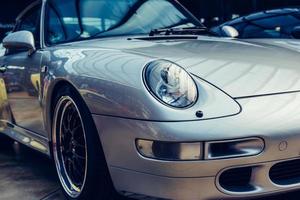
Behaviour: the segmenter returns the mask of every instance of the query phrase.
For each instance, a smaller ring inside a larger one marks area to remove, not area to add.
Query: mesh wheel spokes
[[[85,182],[87,170],[87,153],[85,133],[81,117],[79,111],[74,102],[70,98],[66,97],[62,97],[59,103],[59,107],[56,120],[58,121],[57,125],[55,137],[55,147],[56,151],[54,156],[59,174],[60,179],[65,190],[71,197],[78,197],[83,189]]]

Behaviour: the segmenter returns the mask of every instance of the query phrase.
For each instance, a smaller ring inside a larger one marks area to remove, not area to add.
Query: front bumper
[[[176,122],[154,122],[120,118],[97,115],[93,115],[99,134],[113,181],[117,191],[129,194],[137,194],[166,199],[194,200],[207,199],[218,199],[252,197],[288,191],[300,188],[300,183],[282,186],[275,184],[270,180],[269,173],[271,167],[282,161],[299,158],[300,152],[300,93],[290,93],[286,94],[243,99],[238,100],[243,109],[240,115],[224,118],[198,121]],[[206,142],[211,141],[229,140],[250,137],[259,137],[265,141],[265,150],[260,154],[255,156],[216,160],[188,161],[160,161],[142,157],[137,151],[135,142],[137,138],[162,141]],[[251,180],[256,189],[250,192],[230,192],[219,186],[218,177],[225,169],[241,167],[244,166],[255,166]]]

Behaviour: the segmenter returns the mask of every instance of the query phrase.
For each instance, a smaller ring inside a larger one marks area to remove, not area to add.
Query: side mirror
[[[239,36],[239,32],[233,27],[231,26],[226,26],[228,25],[224,26],[221,28],[223,33],[225,37],[236,38]]]
[[[9,50],[9,49],[20,50],[25,50],[29,52],[29,55],[32,55],[35,51],[36,50],[35,46],[34,37],[32,33],[28,31],[19,31],[10,34],[5,37],[3,41],[3,47]]]
[[[296,39],[300,39],[300,26],[295,26],[297,27],[294,27],[291,33],[292,37]]]

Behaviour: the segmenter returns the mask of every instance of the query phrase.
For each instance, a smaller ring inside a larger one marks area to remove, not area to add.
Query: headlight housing
[[[170,106],[177,108],[184,108],[192,106],[197,100],[198,96],[197,86],[191,76],[181,67],[176,64],[169,61],[163,60],[157,60],[150,63],[146,66],[145,73],[144,75],[146,84],[149,89],[154,96],[164,103]]]

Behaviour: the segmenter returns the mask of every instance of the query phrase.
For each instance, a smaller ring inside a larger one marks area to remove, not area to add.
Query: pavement
[[[0,200],[66,200],[61,192],[54,165],[47,157],[24,146],[17,143],[8,146],[0,143]],[[300,200],[300,192],[279,195],[272,197],[257,199],[256,200]]]
[[[8,146],[2,144],[0,147],[0,200],[65,200],[60,190],[58,181],[54,166],[51,160],[50,160],[45,156],[26,147],[17,143],[12,144],[14,145]]]

